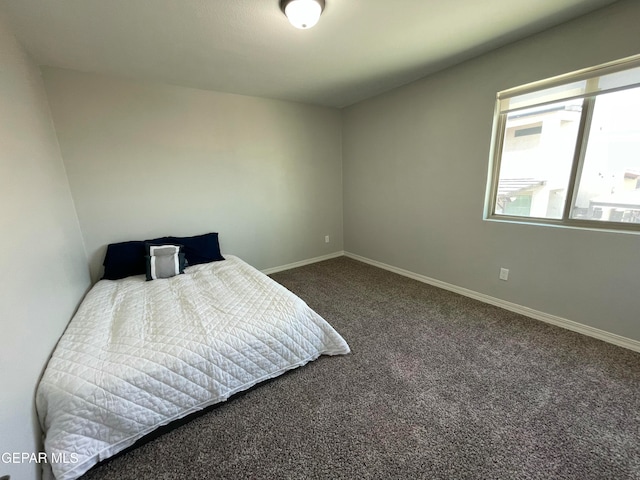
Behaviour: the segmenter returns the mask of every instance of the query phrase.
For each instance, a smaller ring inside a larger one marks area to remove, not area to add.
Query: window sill
[[[565,221],[559,220],[536,218],[527,218],[514,216],[498,215],[490,215],[483,218],[484,221],[525,225],[560,228],[606,233],[629,234],[640,235],[640,224],[635,224],[611,222],[606,222],[574,220]]]

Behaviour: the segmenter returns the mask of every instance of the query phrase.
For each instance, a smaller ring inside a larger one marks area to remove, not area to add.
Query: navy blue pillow
[[[217,261],[221,261],[225,260],[220,251],[218,233],[208,233],[206,234],[189,237],[165,237],[147,241],[148,243],[159,244],[177,244],[182,245],[186,260],[189,266]]]
[[[103,279],[115,280],[135,275],[146,274],[145,247],[145,242],[141,241],[129,241],[120,243],[108,244],[107,250],[103,264],[104,266],[104,272]]]

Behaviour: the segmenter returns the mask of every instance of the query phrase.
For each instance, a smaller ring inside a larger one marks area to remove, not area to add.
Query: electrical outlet
[[[325,238],[325,243],[329,243],[330,242],[330,238],[329,235],[326,235]]]
[[[508,279],[509,273],[509,269],[504,268],[500,268],[499,279],[505,281],[509,280]]]

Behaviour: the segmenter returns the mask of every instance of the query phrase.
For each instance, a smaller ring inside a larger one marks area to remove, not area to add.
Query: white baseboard
[[[274,273],[291,269],[330,259],[340,257],[345,255],[344,251],[339,251],[333,253],[300,261],[284,265],[263,270],[261,272],[268,275]]]
[[[543,312],[487,295],[406,270],[348,252],[344,252],[345,256],[419,281],[428,284],[466,296],[519,314],[592,337],[633,351],[640,352],[640,341],[628,338],[570,320]]]

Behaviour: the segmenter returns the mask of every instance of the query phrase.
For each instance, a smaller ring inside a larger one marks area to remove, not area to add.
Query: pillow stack
[[[130,276],[146,274],[149,280],[150,263],[152,255],[157,277],[161,264],[161,275],[173,272],[173,276],[183,272],[185,267],[199,264],[225,260],[220,251],[218,233],[209,233],[201,235],[188,237],[163,237],[151,240],[121,242],[108,245],[104,261],[104,272],[103,279],[116,280]],[[174,247],[171,249],[153,250],[155,254],[151,254],[150,247]],[[162,276],[158,276],[157,278],[169,278]],[[182,265],[180,259],[182,254]],[[176,248],[178,249],[176,258]]]

